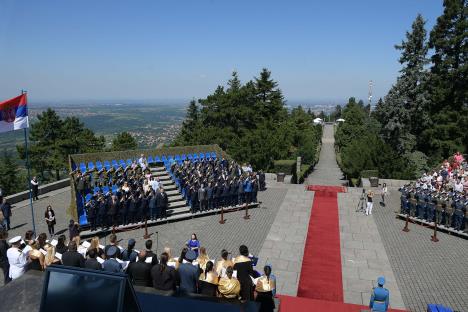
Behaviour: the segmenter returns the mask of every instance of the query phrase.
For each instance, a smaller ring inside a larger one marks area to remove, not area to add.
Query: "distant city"
[[[127,131],[136,139],[140,148],[151,148],[172,142],[179,132],[186,114],[186,108],[189,101],[179,100],[152,101],[148,100],[134,101],[88,101],[37,102],[30,101],[30,123],[34,122],[41,113],[50,107],[56,111],[60,117],[77,116],[84,124],[98,135],[103,135],[106,139],[106,146],[110,146],[113,138],[120,132]],[[306,110],[310,108],[312,112],[317,113],[323,112],[330,113],[338,103],[343,105],[346,101],[340,102],[316,103],[312,101],[292,101],[287,103],[288,109],[301,105]],[[0,137],[0,151],[6,150],[10,153],[16,153],[16,144],[23,144],[23,134],[21,130],[16,132],[2,133]]]

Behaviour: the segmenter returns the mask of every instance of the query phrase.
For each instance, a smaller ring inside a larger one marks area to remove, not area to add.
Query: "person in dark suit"
[[[256,178],[254,178],[252,182],[252,191],[251,200],[253,203],[257,203],[257,195],[259,188],[259,184]]]
[[[131,262],[128,266],[127,271],[127,275],[128,273],[130,279],[134,285],[141,286],[152,287],[151,271],[152,267],[151,264],[145,262],[147,256],[146,251],[142,250],[138,255],[138,262]]]
[[[240,293],[241,301],[253,300],[253,288],[252,281],[250,276],[255,276],[251,260],[248,256],[249,256],[248,247],[242,244],[239,248],[240,255],[234,259],[234,265],[233,269],[237,271],[237,278],[239,281],[241,286]]]
[[[6,197],[4,197],[3,200],[2,205],[1,203],[0,209],[3,214],[4,220],[4,225],[6,228],[6,230],[10,230],[10,219],[12,215],[11,205],[8,202]]]
[[[191,263],[196,259],[196,253],[192,250],[188,250],[185,255],[185,259],[188,263],[180,263],[178,270],[179,275],[180,279],[180,283],[179,288],[182,293],[190,294],[197,293],[199,274],[200,276],[199,267],[195,266]]]
[[[122,193],[122,195],[119,202],[119,210],[120,224],[125,225],[127,224],[127,214],[128,216],[127,209],[127,201],[126,197],[127,197],[126,193]]]
[[[238,185],[238,204],[241,205],[245,203],[246,196],[244,186],[244,180],[242,179],[240,179]]]
[[[73,238],[80,235],[80,231],[79,224],[72,219],[70,219],[68,228],[69,230],[69,239],[70,241],[74,239]]]
[[[31,187],[33,195],[33,200],[38,200],[39,186],[39,181],[38,183],[37,179],[35,175],[31,181],[30,180],[31,186]]]
[[[226,207],[230,206],[230,186],[228,182],[226,181],[223,186],[222,201],[222,206]]]
[[[66,238],[63,234],[59,236],[57,240],[58,240],[58,242],[56,246],[56,252],[61,254],[63,255],[67,250],[68,252],[68,247],[65,243]]]
[[[163,186],[160,186],[160,190],[158,194],[156,196],[156,204],[157,210],[160,214],[161,218],[167,218],[168,200],[167,194],[166,193],[162,187]]]
[[[71,241],[69,244],[68,249],[62,256],[62,264],[66,266],[78,267],[83,268],[85,264],[85,261],[84,256],[77,252],[77,246],[75,241]]]
[[[139,215],[139,217],[142,222],[146,220],[148,217],[148,198],[141,190],[140,196]]]
[[[149,239],[145,242],[146,252],[146,256],[147,258],[151,257],[152,258],[151,263],[152,267],[153,266],[158,263],[158,259],[156,254],[152,251],[153,241]]]
[[[206,188],[207,202],[207,209],[209,210],[213,209],[213,189],[211,181],[207,186]]]
[[[172,292],[176,290],[176,286],[178,282],[178,272],[172,267],[167,266],[169,255],[165,252],[160,255],[160,263],[155,265],[151,270],[152,281],[153,283],[153,287],[158,290],[164,291],[168,291]]]
[[[137,207],[137,201],[135,197],[136,195],[135,193],[131,193],[128,199],[128,213],[129,217],[128,220],[130,224],[136,223]]]
[[[88,259],[85,260],[85,262],[84,267],[89,269],[98,270],[102,270],[102,265],[96,260],[97,254],[96,249],[92,249],[88,251]]]
[[[200,210],[200,212],[204,211],[206,209],[207,193],[203,183],[202,183],[199,189],[198,190],[198,198]]]
[[[259,189],[260,191],[264,191],[266,189],[265,185],[266,186],[265,180],[265,175],[262,170],[260,170],[258,175],[259,177]]]
[[[118,209],[119,203],[118,204],[118,199],[116,195],[112,195],[109,199],[107,205],[108,205],[107,216],[107,225],[108,227],[116,225],[116,217]]]
[[[148,200],[148,204],[150,219],[154,221],[157,217],[156,210],[156,194],[154,190],[153,191],[150,185],[150,192]]]
[[[105,246],[104,251],[104,252],[107,256],[107,253],[110,248],[110,247],[114,246],[117,248],[116,255],[115,254],[116,258],[122,259],[121,258],[121,254],[120,250],[117,246],[117,237],[115,234],[111,234],[109,237],[109,244]]]
[[[102,228],[104,228],[106,224],[107,205],[106,201],[104,197],[105,196],[101,196],[98,201],[98,214],[97,225]]]
[[[92,199],[86,203],[85,208],[87,212],[88,223],[90,224],[90,230],[95,232],[96,228],[97,210],[96,206],[96,202]]]

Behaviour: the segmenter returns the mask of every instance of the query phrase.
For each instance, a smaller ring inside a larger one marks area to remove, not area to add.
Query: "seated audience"
[[[199,293],[204,295],[209,296],[215,297],[217,294],[218,276],[214,271],[213,266],[214,266],[212,261],[208,261],[206,264],[205,269],[201,275],[200,274],[199,283]]]
[[[68,247],[65,243],[66,238],[63,234],[59,236],[57,240],[58,241],[56,247],[56,252],[62,254],[68,251]]]
[[[221,260],[217,261],[216,268],[216,272],[220,277],[222,273],[222,272],[228,268],[226,267],[232,266],[233,268],[234,264],[229,258],[228,260],[229,253],[224,248],[221,252]]]
[[[69,244],[68,249],[69,250],[62,254],[62,264],[66,266],[79,267],[83,268],[85,260],[82,254],[78,253],[77,250],[78,248],[76,244],[76,241],[72,240]]]
[[[145,262],[147,256],[146,251],[142,250],[138,255],[138,261],[130,263],[126,271],[130,279],[134,285],[152,287],[151,272],[152,267],[150,263]]]
[[[115,246],[110,246],[107,250],[106,255],[106,259],[102,265],[104,271],[109,272],[118,273],[123,271],[123,267],[122,266],[116,259],[117,253],[119,249]]]
[[[101,270],[103,269],[101,264],[98,262],[97,257],[98,256],[97,253],[96,249],[92,248],[94,249],[89,249],[87,253],[88,254],[88,258],[86,259],[84,267],[90,269],[97,270]]]
[[[179,289],[182,293],[190,294],[197,293],[197,289],[199,276],[199,270],[198,266],[194,266],[192,263],[196,258],[196,253],[192,250],[188,250],[185,255],[186,264],[185,262],[179,264],[178,271],[180,280],[180,284]]]
[[[158,263],[158,259],[157,256],[152,250],[153,241],[149,239],[145,242],[146,252],[146,256],[147,258],[151,258],[151,265],[153,266],[157,264]]]
[[[163,291],[175,291],[177,283],[177,272],[174,268],[167,265],[169,258],[169,253],[163,252],[160,257],[160,263],[153,266],[151,270],[151,275],[154,288]]]
[[[138,255],[136,251],[134,249],[133,251],[136,242],[135,241],[134,239],[129,239],[128,243],[128,247],[122,253],[122,260],[125,261],[135,262],[137,259]]]
[[[61,264],[61,260],[56,257],[56,254],[55,247],[51,245],[47,245],[45,248],[45,249],[47,253],[45,256],[44,261],[44,268],[54,264],[57,265]]]
[[[228,267],[226,270],[226,275],[225,277],[221,277],[218,284],[218,290],[221,296],[228,299],[233,299],[238,300],[241,289],[241,286],[239,282],[236,278],[232,276],[233,274],[233,267]]]

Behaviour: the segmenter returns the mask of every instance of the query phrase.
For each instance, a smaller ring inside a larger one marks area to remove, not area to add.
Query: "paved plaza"
[[[439,243],[431,242],[432,230],[419,225],[410,224],[410,233],[403,232],[404,221],[395,218],[395,211],[399,210],[399,191],[391,186],[386,206],[381,206],[376,199],[372,216],[366,216],[361,212],[356,212],[362,188],[348,188],[346,193],[338,193],[341,259],[344,302],[368,305],[370,293],[377,277],[383,274],[387,280],[386,286],[390,291],[390,307],[425,312],[427,303],[438,303],[447,305],[459,311],[468,311],[468,289],[465,283],[468,278],[468,268],[465,263],[468,258],[468,240],[442,233],[438,233]],[[264,264],[269,263],[278,279],[277,290],[279,294],[297,296],[305,244],[314,196],[314,192],[306,191],[304,186],[279,183],[269,180],[267,190],[259,193],[260,207],[250,210],[251,220],[243,220],[244,210],[225,214],[226,224],[219,224],[219,214],[153,226],[148,229],[156,251],[160,253],[165,245],[171,247],[173,256],[177,256],[192,233],[197,233],[202,246],[206,247],[211,258],[218,259],[222,248],[226,249],[236,257],[239,245],[246,244],[251,253],[260,257],[256,270],[261,271]],[[336,162],[333,145],[333,126],[325,125],[320,160],[307,182],[316,185],[342,185],[344,181]],[[70,203],[70,187],[44,194],[34,205],[37,233],[48,232],[44,217],[45,207],[50,203],[56,212],[57,220],[56,233],[64,232],[68,236],[68,218],[65,212]],[[29,200],[14,204],[10,236],[21,235],[32,228]],[[121,244],[124,248],[128,239],[134,237],[137,241],[136,249],[144,248],[143,228],[117,234]],[[101,243],[106,244],[107,237],[101,237]]]
[[[405,221],[395,218],[395,211],[399,210],[400,204],[400,194],[396,188],[389,188],[390,194],[386,207],[377,208],[373,214],[376,225],[389,259],[398,284],[400,288],[402,297],[406,307],[411,311],[426,311],[426,304],[431,303],[445,304],[457,311],[468,311],[468,289],[467,285],[468,277],[468,240],[447,234],[438,232],[439,242],[435,243],[430,240],[434,230],[415,224],[409,224],[410,232],[406,233],[402,231]]]

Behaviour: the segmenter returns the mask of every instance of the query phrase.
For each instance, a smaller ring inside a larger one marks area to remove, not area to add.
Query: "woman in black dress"
[[[247,246],[241,245],[239,249],[240,255],[234,259],[234,270],[237,271],[237,278],[239,281],[241,286],[240,293],[241,301],[244,302],[248,300],[253,300],[253,287],[251,277],[255,275],[252,265],[251,259],[247,257],[249,254]]]
[[[55,235],[54,226],[56,223],[55,214],[51,206],[52,205],[48,205],[45,212],[45,218],[48,228],[49,235],[53,236]]]

